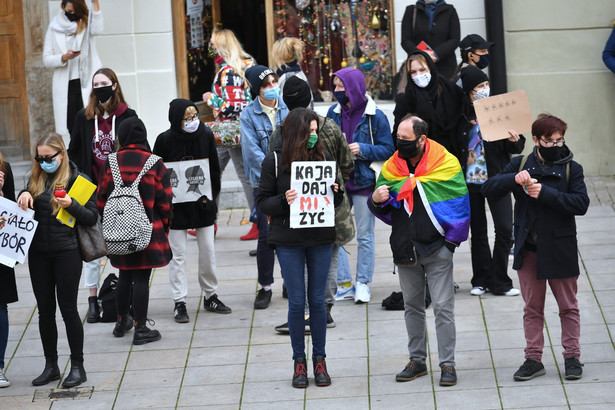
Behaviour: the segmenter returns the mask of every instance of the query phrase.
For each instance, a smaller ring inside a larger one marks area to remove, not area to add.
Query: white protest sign
[[[296,161],[291,164],[291,183],[290,188],[296,191],[297,197],[290,207],[290,228],[335,227],[335,213],[333,199],[333,191],[331,187],[335,181],[336,171],[336,163],[332,161]]]
[[[209,159],[194,160],[171,162],[165,162],[165,165],[169,171],[171,183],[173,191],[173,203],[193,202],[206,195],[209,200],[213,200],[211,182],[210,176]]]
[[[34,211],[30,209],[23,211],[16,203],[0,196],[0,215],[8,219],[2,226],[0,230],[0,263],[13,268],[16,262],[23,263],[28,251],[38,223],[34,218]]]

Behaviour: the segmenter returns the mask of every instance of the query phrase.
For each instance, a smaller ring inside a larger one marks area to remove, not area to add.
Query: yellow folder
[[[90,198],[97,188],[96,185],[81,176],[78,176],[69,191],[68,196],[75,199],[79,204],[84,205]],[[61,208],[56,217],[62,223],[71,227],[74,227],[76,219],[68,212],[63,208]]]

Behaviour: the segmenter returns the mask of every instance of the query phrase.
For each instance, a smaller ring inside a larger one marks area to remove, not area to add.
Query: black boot
[[[113,331],[113,335],[116,337],[123,337],[126,332],[132,329],[134,321],[130,315],[119,315],[116,324]]]
[[[331,379],[327,371],[325,357],[323,356],[316,356],[312,358],[313,362],[314,374],[315,382],[316,386],[329,386],[331,383]]]
[[[308,384],[307,372],[306,363],[306,358],[296,358],[294,361],[294,373],[292,381],[292,386],[296,388],[307,388]]]
[[[144,344],[157,341],[161,339],[161,335],[158,330],[150,329],[146,326],[146,321],[139,322],[135,321],[135,330],[133,338],[133,344],[138,345]]]
[[[40,386],[45,385],[52,381],[59,380],[60,378],[60,372],[59,368],[57,364],[57,358],[55,359],[47,359],[46,362],[45,367],[42,373],[36,378],[32,381],[32,385],[36,386]]]
[[[70,388],[78,386],[83,383],[87,380],[86,373],[83,366],[83,362],[81,361],[71,360],[71,366],[70,371],[68,375],[64,380],[61,386],[65,388]]]
[[[100,307],[98,303],[98,300],[96,296],[90,296],[88,299],[89,309],[87,318],[87,322],[90,323],[95,323],[99,321],[100,321]]]

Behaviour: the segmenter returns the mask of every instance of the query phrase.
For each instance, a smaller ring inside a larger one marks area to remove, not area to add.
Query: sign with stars
[[[474,101],[474,106],[481,132],[483,140],[488,141],[494,141],[509,138],[508,130],[513,130],[520,134],[531,131],[531,126],[533,121],[528,98],[525,90],[520,90],[477,100]]]

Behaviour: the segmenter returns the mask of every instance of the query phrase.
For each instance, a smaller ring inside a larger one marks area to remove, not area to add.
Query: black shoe
[[[113,330],[113,335],[116,337],[123,337],[126,332],[133,328],[134,321],[130,315],[119,315],[117,321]]]
[[[229,314],[233,311],[231,309],[218,299],[217,294],[213,294],[210,298],[206,299],[204,297],[204,308],[209,311],[217,313],[225,314]]]
[[[287,289],[283,283],[282,297],[285,299],[288,299],[288,294]]]
[[[135,322],[135,330],[133,338],[133,345],[140,345],[148,343],[157,341],[161,339],[161,335],[158,330],[150,329],[146,326],[146,321],[149,321],[150,321],[152,326],[156,324],[152,320],[148,319],[142,322]]]
[[[307,388],[308,384],[307,372],[306,363],[306,358],[298,358],[294,360],[294,373],[292,381],[292,386],[296,388]]]
[[[189,316],[188,316],[185,302],[177,302],[175,303],[174,312],[174,318],[177,323],[188,323],[189,321]]]
[[[290,333],[289,329],[288,322],[287,322],[283,324],[275,327],[274,329],[278,332],[284,334],[288,334]],[[310,334],[311,332],[309,317],[305,319],[305,334]]]
[[[532,359],[527,358],[514,375],[514,380],[519,381],[525,381],[530,380],[536,377],[546,374],[543,364]]]
[[[331,379],[327,371],[325,357],[323,356],[314,356],[313,359],[313,365],[315,382],[316,386],[322,387],[331,385]]]
[[[455,368],[451,366],[442,366],[441,369],[441,377],[439,383],[440,386],[453,386],[457,384],[457,377]]]
[[[89,296],[88,299],[89,309],[87,318],[87,322],[90,323],[95,323],[99,321],[100,321],[100,307],[98,303],[98,300],[96,296]]]
[[[396,375],[396,381],[401,382],[405,382],[414,380],[418,377],[422,376],[427,375],[427,369],[426,364],[421,364],[415,361],[410,360],[406,366],[401,372]]]
[[[582,366],[584,366],[578,359],[573,357],[565,358],[565,379],[570,380],[576,380],[581,379],[583,371]]]
[[[326,328],[335,328],[336,326],[336,324],[333,319],[330,312],[333,306],[334,305],[332,303],[326,304],[327,318]]]
[[[59,380],[61,376],[59,368],[57,364],[57,359],[55,360],[47,360],[43,372],[36,378],[32,381],[32,385],[36,386],[40,386],[45,385],[52,381]]]
[[[69,374],[64,380],[61,386],[65,388],[70,388],[78,386],[88,380],[83,366],[83,362],[78,362],[74,361],[71,362],[71,366]]]
[[[254,302],[254,308],[257,309],[265,309],[269,306],[272,296],[272,290],[266,290],[262,287],[258,292],[256,298]]]
[[[250,250],[249,252],[249,256],[254,257],[258,256],[257,255],[257,250]]]

